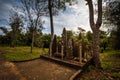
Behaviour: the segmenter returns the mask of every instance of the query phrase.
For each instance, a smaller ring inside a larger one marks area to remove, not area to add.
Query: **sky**
[[[70,6],[67,4],[66,4],[67,6],[65,11],[64,12],[62,11],[59,12],[59,15],[53,17],[54,26],[54,30],[55,34],[60,35],[61,35],[62,31],[64,27],[68,30],[77,31],[77,28],[80,27],[86,30],[86,31],[90,31],[88,30],[92,31],[91,30],[89,24],[89,13],[88,6],[86,4],[85,0],[78,0],[78,4],[77,4]],[[9,13],[11,9],[12,8],[13,8],[16,3],[15,4],[15,0],[0,0],[0,26],[4,26],[9,27],[9,24],[6,22],[9,18]],[[44,28],[43,33],[50,33],[50,21],[49,17],[46,17],[44,16],[43,15],[42,20],[46,21],[45,22],[43,25],[45,29]],[[1,34],[2,34],[1,30],[0,33]]]

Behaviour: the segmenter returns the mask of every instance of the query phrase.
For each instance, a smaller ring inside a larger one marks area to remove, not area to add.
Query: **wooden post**
[[[82,63],[82,46],[80,44],[79,49],[79,62]]]

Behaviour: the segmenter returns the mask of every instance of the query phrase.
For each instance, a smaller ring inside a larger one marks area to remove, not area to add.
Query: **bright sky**
[[[64,12],[60,12],[58,16],[54,16],[53,18],[54,22],[54,30],[55,34],[60,35],[61,35],[62,31],[64,27],[68,30],[77,31],[77,28],[80,27],[86,30],[87,31],[91,30],[89,24],[89,17],[88,6],[84,4],[86,4],[85,0],[78,0],[78,4],[73,5],[71,6],[67,5],[67,7],[65,11]],[[8,19],[9,13],[8,13],[11,8],[12,8],[15,3],[16,5],[15,0],[0,0],[0,5],[1,3],[0,8],[0,26],[4,26],[9,27],[8,24],[7,22],[6,24],[6,19]],[[43,20],[45,20],[45,24],[43,26],[46,28],[43,31],[43,33],[50,33],[50,21],[49,17],[43,17]],[[1,34],[2,34],[1,30],[0,33]]]
[[[67,7],[66,11],[62,12],[59,12],[61,13],[57,16],[52,17],[54,18],[54,28],[55,34],[56,34],[60,35],[62,32],[62,30],[64,27],[69,30],[76,31],[77,31],[77,28],[80,27],[81,27],[87,31],[90,30],[89,23],[89,17],[88,6],[85,5],[86,1],[85,3],[85,0],[79,0],[78,4],[71,6],[67,5]],[[44,17],[45,23],[44,25],[46,29],[42,31],[45,33],[49,33],[50,31],[50,22],[48,17]]]

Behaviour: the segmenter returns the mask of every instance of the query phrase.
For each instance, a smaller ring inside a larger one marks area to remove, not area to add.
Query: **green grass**
[[[112,73],[111,77],[112,76],[114,78],[119,78],[120,80],[120,73]]]
[[[105,51],[105,52],[101,54],[101,60],[102,66],[104,70],[108,70],[112,71],[113,70],[120,69],[120,51],[110,50],[109,51]]]
[[[13,47],[15,48],[9,47],[0,47],[0,51],[3,52],[2,56],[3,56],[9,61],[20,61],[31,60],[37,58],[39,58],[42,53],[43,55],[42,49],[34,47],[33,49],[33,53],[30,53],[30,47]],[[44,53],[48,53],[48,49],[45,49]]]
[[[89,65],[87,69],[88,72],[90,72],[96,69],[95,68],[93,65]]]

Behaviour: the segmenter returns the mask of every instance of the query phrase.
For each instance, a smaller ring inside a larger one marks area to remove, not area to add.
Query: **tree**
[[[3,32],[5,35],[1,38],[3,38],[3,41],[2,41],[5,45],[7,43],[11,45],[12,47],[16,46],[16,45],[18,41],[18,39],[22,30],[24,24],[22,18],[23,17],[16,12],[11,12],[14,13],[10,15],[9,24],[11,28],[10,32],[6,27],[0,27],[0,28]]]
[[[49,34],[45,34],[42,36],[42,40],[44,44],[43,48],[44,47],[45,48],[49,48],[50,43],[51,39],[50,37],[52,36]]]
[[[93,39],[91,31],[88,31],[86,34],[86,36],[89,42],[92,42]]]
[[[11,39],[9,38],[11,38],[9,34],[9,33],[8,29],[4,26],[2,26],[1,25],[0,29],[0,31],[1,29],[4,34],[5,35],[1,35],[0,38],[0,44],[3,45],[10,45],[11,41]]]
[[[93,1],[91,0],[86,0],[89,8],[89,18],[90,26],[93,32],[93,65],[94,63],[95,67],[100,68],[101,66],[100,60],[99,47],[99,29],[102,23],[102,0],[97,0],[98,10],[98,15],[96,23],[94,21],[94,14]]]
[[[42,0],[21,0],[21,2],[23,6],[23,10],[26,15],[25,17],[26,17],[28,24],[29,29],[28,27],[31,37],[31,54],[34,46],[34,42],[35,36],[37,32],[41,32],[43,28],[42,23],[43,25],[43,21],[41,19],[41,15],[43,15],[42,11],[43,13],[44,2],[46,1]]]
[[[71,39],[73,36],[73,32],[70,30],[65,31],[67,32],[67,40]]]
[[[52,48],[54,36],[54,31],[53,18],[53,14],[57,13],[58,11],[58,9],[65,9],[65,1],[64,0],[60,1],[62,0],[48,0],[48,6],[50,18],[50,22],[51,32],[51,37],[50,50],[50,56],[52,56]],[[53,10],[54,10],[54,11],[53,12]]]
[[[116,0],[111,2],[106,6],[106,14],[108,14],[104,17],[107,17],[105,19],[109,22],[111,22],[107,24],[111,24],[110,23],[114,25],[113,27],[112,25],[111,35],[110,33],[110,38],[113,48],[116,49],[120,50],[120,45],[119,47],[120,43],[120,13],[119,15],[120,11],[120,1]]]
[[[8,32],[7,28],[3,26],[2,27],[1,25],[0,30],[2,30],[4,34],[7,34]]]
[[[17,14],[19,13],[16,13],[12,15],[9,21],[10,21],[10,25],[12,30],[10,31],[11,39],[11,45],[13,48],[16,44],[18,37],[21,32],[23,25],[24,25],[22,19],[20,18],[22,17]]]
[[[107,33],[104,31],[100,30],[100,50],[102,53],[105,49],[106,51],[108,40]]]
[[[79,27],[78,28],[79,32],[78,39],[82,39],[82,42],[84,38],[84,34],[85,30],[83,28]]]
[[[47,3],[48,1],[48,11],[46,10],[44,10],[48,12],[49,12],[50,18],[50,23],[51,33],[51,37],[50,50],[50,55],[52,55],[52,47],[54,36],[54,28],[53,19],[53,15],[57,15],[60,9],[61,9],[65,10],[66,8],[66,7],[65,3],[68,2],[69,2],[70,5],[72,5],[72,2],[76,2],[77,0],[72,1],[70,0],[46,0]]]

